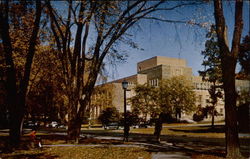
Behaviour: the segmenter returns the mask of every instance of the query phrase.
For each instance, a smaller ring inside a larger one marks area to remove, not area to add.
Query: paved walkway
[[[161,143],[156,143],[154,139],[155,137],[151,134],[130,134],[129,141],[131,142],[131,146],[139,145],[147,148],[153,150],[153,154],[162,158],[161,156],[164,154],[171,157],[168,158],[185,158],[183,157],[189,158],[191,155],[186,153],[200,153],[215,154],[220,154],[225,151],[225,138],[206,138],[202,137],[182,136],[177,136],[161,135]],[[87,132],[87,134],[82,134],[81,137],[86,138],[92,138],[106,140],[112,140],[123,141],[123,133],[91,133]],[[243,134],[241,139],[242,143],[241,146],[241,150],[246,156],[250,156],[250,141],[249,134]],[[62,135],[66,135],[66,132],[49,132],[52,134]],[[121,144],[117,146],[122,146]],[[171,156],[173,154],[176,156]]]
[[[172,137],[174,136],[163,136],[161,137],[162,141],[160,143],[156,143],[154,140],[154,136],[152,135],[145,135],[131,134],[129,139],[134,145],[138,145],[150,148],[151,149],[155,150],[155,152],[162,152],[167,155],[175,154],[175,152],[177,152],[177,156],[179,155],[183,156],[183,152],[202,153],[213,154],[219,154],[224,151],[225,151],[225,140],[221,138],[215,138],[211,139],[207,138],[203,138],[180,136]],[[245,155],[250,157],[250,140],[249,138],[241,139],[242,143],[241,146],[241,150]],[[112,140],[118,140],[122,141],[124,137],[120,136],[114,136],[106,135],[108,136],[100,135],[95,135],[91,134],[93,135],[88,135],[88,137],[97,138],[95,139]],[[191,156],[187,154],[184,156],[189,157]]]

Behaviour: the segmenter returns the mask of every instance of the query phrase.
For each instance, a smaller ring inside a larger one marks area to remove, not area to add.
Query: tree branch
[[[156,20],[159,21],[169,23],[180,23],[184,24],[195,25],[203,28],[206,27],[207,24],[205,23],[197,23],[190,20],[189,21],[175,20],[163,19],[155,17],[143,17],[142,19]]]
[[[21,84],[21,90],[24,96],[26,96],[27,89],[30,76],[31,68],[33,59],[35,52],[35,48],[37,43],[37,39],[38,35],[41,16],[41,12],[42,10],[41,6],[41,2],[40,0],[36,0],[36,13],[35,20],[33,28],[32,34],[29,40],[29,44],[27,56],[26,58],[25,69],[24,75]]]
[[[239,53],[239,49],[241,37],[243,25],[242,13],[243,7],[243,1],[241,0],[236,0],[235,9],[235,20],[234,31],[232,43],[232,53],[235,59],[237,59],[238,53]]]
[[[214,7],[215,11],[214,15],[215,14],[216,28],[217,35],[219,44],[222,48],[221,50],[227,50],[225,51],[227,52],[223,52],[221,51],[222,58],[225,54],[226,54],[230,52],[229,49],[228,39],[227,34],[227,27],[225,21],[224,15],[223,12],[223,8],[222,1],[220,0],[214,0]]]

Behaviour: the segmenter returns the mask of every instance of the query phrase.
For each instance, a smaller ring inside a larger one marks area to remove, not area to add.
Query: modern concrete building
[[[133,88],[136,84],[143,84],[147,83],[153,86],[158,86],[160,81],[169,78],[182,75],[186,77],[192,81],[196,95],[197,99],[196,104],[198,106],[204,107],[208,104],[209,94],[208,90],[211,85],[211,83],[203,81],[201,76],[193,76],[192,70],[193,69],[187,66],[186,60],[182,59],[173,58],[158,56],[156,56],[151,58],[137,63],[137,74],[132,76],[127,77],[110,82],[104,85],[112,85],[112,89],[110,90],[112,95],[112,104],[105,106],[113,106],[117,108],[119,112],[123,112],[124,103],[123,96],[122,81],[125,80],[129,83],[129,87],[127,93],[127,99],[135,95]],[[224,119],[224,113],[225,115],[224,107],[224,103],[223,99],[220,99],[216,107],[217,113],[218,111],[220,115],[216,117],[217,120]],[[250,81],[244,81],[236,80],[236,86],[238,91],[245,89],[250,90]],[[182,118],[191,118],[192,114],[182,114]],[[96,119],[102,109],[98,109],[99,112],[96,112],[92,117]],[[131,106],[128,102],[127,106],[127,110],[131,110]],[[102,105],[100,108],[104,108]]]

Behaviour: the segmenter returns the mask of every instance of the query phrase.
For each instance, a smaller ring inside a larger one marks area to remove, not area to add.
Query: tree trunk
[[[155,124],[155,130],[154,134],[156,137],[156,141],[159,142],[160,142],[160,138],[162,127],[163,117],[163,113],[160,113],[159,117]]]
[[[68,140],[72,140],[76,143],[80,142],[79,141],[80,134],[81,130],[81,121],[80,121],[77,119],[72,119],[68,121],[68,133],[67,131],[68,135]]]
[[[226,62],[225,66],[227,66],[228,67],[223,67],[223,76],[224,76],[223,80],[225,95],[225,110],[226,114],[225,115],[226,135],[226,148],[227,158],[241,158],[239,141],[238,132],[237,118],[236,101],[235,82],[235,66],[236,65],[231,62]]]
[[[231,158],[235,159],[242,158],[240,151],[238,132],[237,118],[236,103],[235,80],[235,69],[238,56],[239,49],[242,31],[243,25],[243,20],[242,16],[243,10],[243,0],[235,0],[235,19],[234,30],[232,42],[231,51],[230,50],[227,34],[227,28],[223,11],[223,5],[222,0],[214,0],[214,11],[216,26],[216,30],[220,52],[221,63],[222,65],[223,84],[225,95],[225,113],[226,135],[226,148],[227,158]]]
[[[10,126],[9,135],[10,139],[9,137],[10,147],[13,148],[18,147],[20,142],[20,138],[22,134],[22,129],[23,117],[23,113],[21,112],[24,112],[19,109],[21,108],[20,105],[22,104],[16,104],[16,106],[10,110]],[[18,111],[19,110],[21,111]]]
[[[68,140],[74,140],[76,143],[80,134],[80,132],[81,122],[79,125],[79,121],[77,119],[77,115],[78,99],[77,101],[73,95],[72,94],[70,100],[71,102],[69,103],[68,116],[68,128],[67,132],[68,134]]]
[[[9,33],[9,24],[8,19],[9,5],[7,1],[6,3],[0,5],[0,32],[2,39],[4,54],[5,58],[5,62],[8,67],[6,70],[6,75],[7,79],[6,81],[7,99],[6,103],[8,108],[10,112],[10,144],[11,146],[16,145],[19,143],[20,134],[18,126],[18,121],[17,119],[18,115],[17,108],[18,110],[17,102],[18,104],[17,98],[17,94],[16,75],[16,71],[12,55],[13,54],[12,50],[11,39]]]
[[[68,132],[68,139],[70,140],[74,140],[77,144],[80,137],[81,129],[81,127],[83,120],[85,109],[87,105],[87,101],[86,97],[83,101],[79,100],[72,102],[71,102],[70,106],[71,105],[70,109],[71,109],[69,112],[68,129],[67,134]],[[80,104],[80,106],[78,109],[78,104]],[[72,101],[73,101],[74,98],[72,98]]]
[[[212,111],[212,115],[211,128],[214,129],[214,121],[215,111],[215,107],[213,107]]]
[[[19,146],[21,135],[22,137],[22,125],[24,120],[25,106],[25,99],[26,95],[20,92],[16,97],[15,99],[15,103],[14,107],[11,107],[10,110],[10,133],[9,131],[10,139],[10,146],[15,148]]]

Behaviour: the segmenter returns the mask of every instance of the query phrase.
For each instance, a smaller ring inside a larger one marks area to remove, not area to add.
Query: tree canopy
[[[241,66],[241,69],[239,74],[241,74],[245,77],[242,79],[249,79],[250,73],[250,33],[244,37],[243,36],[243,40],[240,46],[239,57],[239,62]]]
[[[135,96],[131,97],[131,99],[132,107],[134,111],[138,111],[144,115],[144,116],[148,114],[152,117],[157,117],[160,113],[164,113],[174,115],[178,114],[183,113],[183,112],[188,113],[194,110],[195,108],[195,96],[191,82],[186,79],[185,77],[181,76],[177,76],[167,79],[163,79],[165,80],[161,81],[159,86],[157,87],[150,86],[146,84],[142,85],[137,85],[134,90],[135,90]]]
[[[204,56],[204,59],[202,64],[204,67],[204,71],[199,71],[199,73],[202,77],[203,81],[207,81],[211,83],[210,87],[208,91],[210,96],[210,98],[208,101],[209,104],[204,108],[205,114],[209,113],[212,117],[212,129],[214,126],[214,116],[219,113],[217,113],[215,108],[219,98],[223,98],[223,95],[221,91],[222,85],[221,87],[222,77],[221,60],[219,57],[220,55],[218,43],[217,34],[215,30],[215,26],[213,25],[212,24],[210,31],[211,32],[208,32],[206,36],[208,39],[205,44],[205,50],[200,53]]]
[[[195,94],[193,90],[194,89],[191,82],[186,77],[182,76],[176,76],[171,78],[163,80],[160,85],[158,89],[159,89],[158,101],[162,111],[166,113],[175,114],[177,115],[183,113],[183,112],[188,113],[196,109],[195,103],[196,99]]]
[[[135,94],[135,96],[134,96],[129,99],[132,105],[133,112],[138,112],[138,114],[142,114],[142,115],[145,121],[147,119],[147,115],[154,116],[154,114],[160,113],[159,112],[159,108],[156,103],[157,99],[157,95],[158,93],[156,88],[147,84],[143,84],[145,85],[138,85],[134,88]]]
[[[119,122],[120,118],[120,117],[119,113],[115,107],[109,107],[105,109],[104,109],[99,117],[99,119],[103,125],[106,125],[112,122]]]

